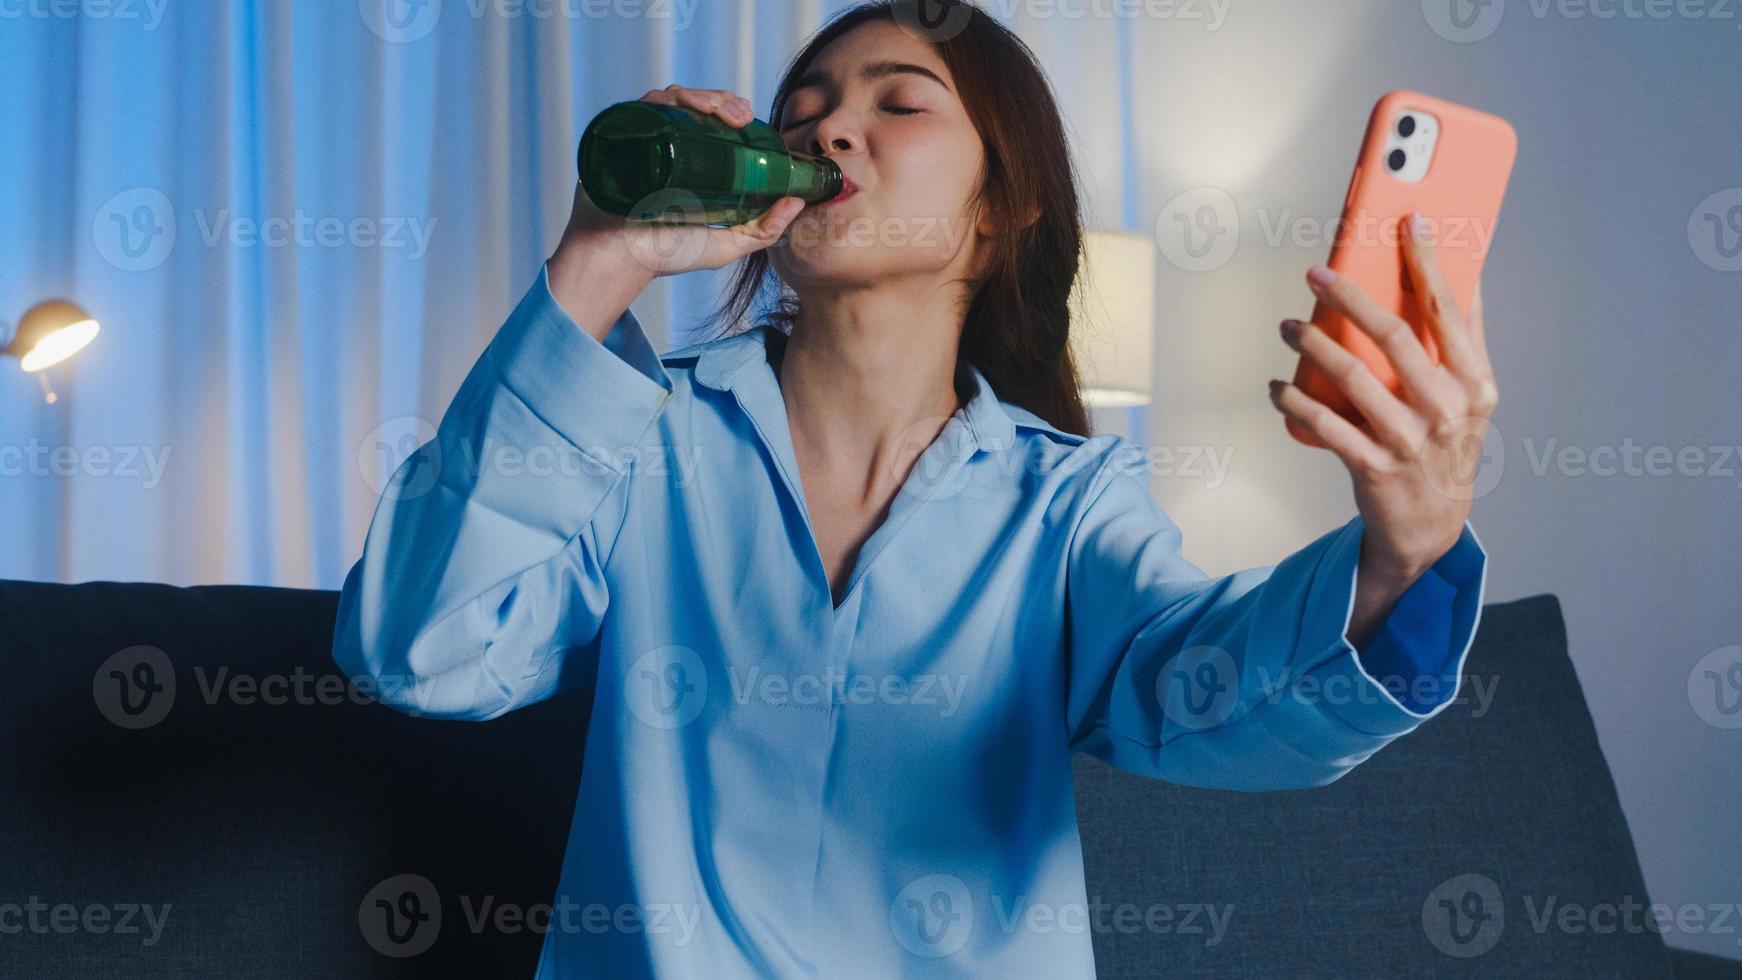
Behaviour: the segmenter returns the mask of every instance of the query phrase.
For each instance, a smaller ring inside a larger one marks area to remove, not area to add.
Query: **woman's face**
[[[955,81],[933,48],[890,22],[870,22],[851,29],[820,52],[788,97],[775,124],[790,149],[831,157],[858,189],[851,197],[827,206],[809,205],[789,226],[781,242],[769,250],[770,264],[796,292],[871,284],[900,278],[933,281],[969,275],[979,239],[991,227],[970,212],[984,165],[984,146],[955,90]]]

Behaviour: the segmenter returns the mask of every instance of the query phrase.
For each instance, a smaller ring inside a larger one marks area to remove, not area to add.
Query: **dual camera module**
[[[1398,117],[1390,129],[1385,156],[1387,168],[1394,176],[1407,181],[1419,180],[1425,173],[1437,139],[1437,127],[1434,117],[1416,110],[1405,110]]]

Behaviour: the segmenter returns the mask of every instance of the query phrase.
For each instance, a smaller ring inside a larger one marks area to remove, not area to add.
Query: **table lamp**
[[[69,357],[87,345],[99,332],[99,324],[85,310],[73,303],[61,300],[49,300],[37,304],[26,311],[20,319],[8,345],[0,353],[18,358],[23,371],[36,374],[45,394],[45,400],[51,404],[58,400],[41,370]]]
[[[1151,398],[1157,246],[1152,236],[1130,232],[1098,229],[1085,231],[1083,260],[1070,298],[1072,351],[1081,379],[1085,407],[1131,408],[1147,405]]]

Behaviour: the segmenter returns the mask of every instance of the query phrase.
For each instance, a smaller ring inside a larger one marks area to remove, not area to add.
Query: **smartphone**
[[[1380,98],[1372,112],[1352,175],[1327,265],[1339,275],[1351,279],[1379,303],[1408,322],[1435,364],[1441,361],[1437,343],[1423,319],[1404,258],[1402,236],[1409,233],[1405,220],[1412,211],[1426,216],[1441,268],[1460,311],[1467,314],[1494,238],[1501,204],[1516,154],[1517,140],[1513,126],[1498,116],[1416,92],[1391,91]],[[1320,300],[1310,321],[1369,366],[1376,377],[1401,399],[1404,389],[1388,358],[1365,331]],[[1302,354],[1293,379],[1293,384],[1358,426],[1366,428],[1362,415],[1324,371]],[[1291,418],[1284,418],[1288,432],[1301,443],[1321,447],[1325,444]]]

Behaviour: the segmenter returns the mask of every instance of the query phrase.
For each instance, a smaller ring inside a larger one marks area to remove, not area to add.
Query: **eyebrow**
[[[870,81],[903,74],[909,74],[931,79],[947,90],[951,88],[938,74],[920,65],[888,60],[882,60],[868,63],[861,68],[859,74],[862,79]],[[819,70],[813,69],[797,79],[788,91],[789,95],[793,92],[813,86],[827,86],[830,82],[828,76]]]

